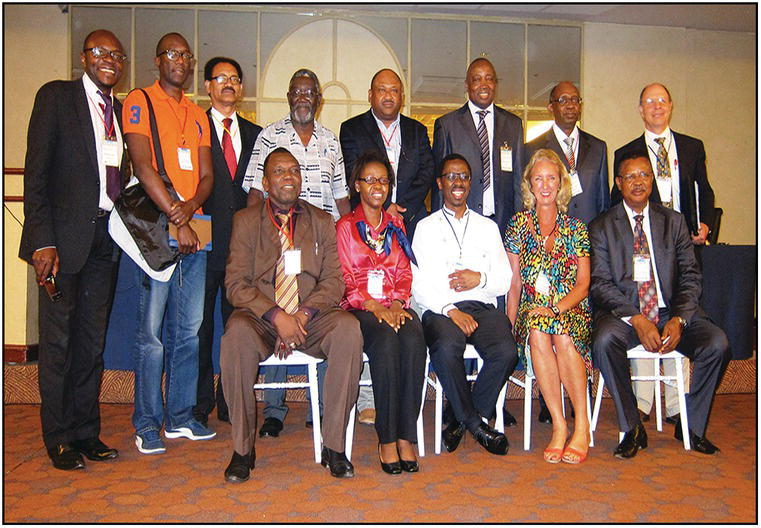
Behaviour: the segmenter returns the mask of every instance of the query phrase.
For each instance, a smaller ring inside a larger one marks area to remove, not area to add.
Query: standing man
[[[720,450],[704,436],[715,391],[730,359],[727,339],[723,331],[710,322],[699,305],[702,279],[684,216],[649,199],[653,188],[653,172],[647,154],[632,152],[620,158],[615,183],[624,199],[591,223],[589,232],[592,249],[591,295],[596,309],[593,339],[593,355],[615,403],[620,430],[626,433],[613,454],[620,458],[633,458],[639,449],[647,447],[647,435],[638,412],[630,378],[627,350],[641,343],[649,351],[664,354],[677,349],[694,363],[692,390],[686,397],[691,448],[699,453],[712,454]],[[683,438],[681,425],[676,424],[674,437],[681,442]]]
[[[322,98],[319,80],[314,72],[308,69],[299,69],[292,76],[287,94],[290,111],[289,115],[265,128],[256,141],[243,183],[243,189],[249,193],[248,201],[249,205],[264,198],[263,178],[264,172],[264,161],[275,148],[283,147],[290,151],[299,163],[301,171],[301,193],[299,198],[331,214],[335,222],[351,210],[341,147],[334,133],[315,120]],[[278,437],[289,408],[285,404],[285,389],[265,391],[265,420],[260,431],[260,436]],[[265,377],[267,382],[286,382],[287,367],[269,367]],[[321,363],[318,367],[318,376],[320,380],[320,395],[326,367]],[[306,426],[311,427],[311,407],[309,407]]]
[[[434,125],[433,151],[437,174],[440,174],[444,157],[452,153],[459,153],[467,160],[472,169],[471,191],[468,200],[468,208],[496,222],[500,233],[504,233],[508,221],[514,213],[522,209],[520,183],[523,165],[523,127],[521,119],[493,104],[497,86],[497,75],[490,61],[482,57],[472,61],[467,70],[465,85],[470,100],[462,107],[437,119]],[[438,188],[432,185],[432,211],[441,208],[441,198]]]
[[[263,189],[269,193],[268,200],[258,202],[235,215],[225,282],[230,302],[235,308],[221,341],[221,363],[231,413],[233,454],[224,474],[227,481],[239,483],[248,480],[256,458],[254,447],[257,416],[257,402],[253,387],[258,375],[259,363],[274,354],[285,359],[295,348],[317,358],[327,359],[325,382],[322,464],[337,478],[354,477],[354,470],[344,451],[347,423],[356,398],[362,358],[362,337],[358,321],[354,316],[338,307],[345,288],[336,249],[335,227],[330,215],[299,199],[302,178],[298,161],[287,149],[280,147],[270,153],[264,161]]]
[[[189,221],[207,199],[213,187],[213,179],[209,121],[205,113],[184,95],[182,87],[192,71],[195,60],[184,37],[177,33],[168,33],[157,44],[155,64],[159,71],[159,79],[145,90],[153,105],[162,153],[168,177],[181,199],[173,202],[159,174],[153,149],[148,106],[144,94],[137,90],[130,93],[124,105],[125,136],[136,176],[152,200],[178,229],[178,249],[184,254],[166,283],[155,280],[142,271],[138,271],[138,329],[135,341],[135,406],[133,417],[138,451],[145,454],[164,453],[165,447],[158,433],[165,424],[165,437],[207,441],[216,434],[193,418],[198,378],[198,334],[203,314],[206,255]],[[162,374],[166,371],[166,397],[162,399]],[[166,346],[161,341],[163,324]]]
[[[205,88],[210,97],[212,106],[207,112],[211,133],[211,148],[214,183],[211,193],[203,205],[204,213],[212,217],[212,249],[207,256],[203,319],[199,332],[199,370],[197,396],[193,414],[198,423],[206,425],[209,415],[216,405],[218,419],[229,422],[228,408],[224,398],[223,385],[220,376],[215,397],[212,355],[216,298],[221,289],[221,309],[223,326],[227,321],[234,307],[228,302],[224,285],[225,267],[227,259],[233,214],[246,206],[247,196],[241,187],[254,143],[262,128],[236,114],[236,107],[243,91],[243,73],[238,61],[225,57],[216,57],[209,60],[204,67]]]
[[[402,82],[398,75],[390,69],[382,69],[372,78],[368,96],[371,109],[344,122],[341,127],[340,138],[347,174],[351,175],[356,160],[365,151],[374,150],[387,159],[394,170],[395,184],[384,206],[390,214],[403,216],[408,237],[412,241],[417,222],[426,216],[425,198],[434,181],[434,163],[426,127],[420,122],[400,114],[404,98]]]
[[[47,82],[37,93],[29,125],[24,178],[24,223],[18,256],[32,265],[39,285],[39,379],[43,441],[54,467],[63,470],[83,469],[85,465],[82,454],[94,462],[118,457],[117,450],[107,447],[100,439],[99,393],[103,366],[102,356],[113,291],[118,253],[108,232],[108,215],[123,186],[122,169],[124,165],[121,125],[121,104],[111,91],[121,77],[126,56],[120,41],[108,30],[95,30],[86,37],[80,57],[85,74],[79,80]],[[61,296],[50,295],[58,288]]]
[[[672,131],[669,126],[673,105],[669,90],[659,82],[645,86],[640,94],[639,112],[645,126],[645,134],[616,150],[614,158],[614,173],[618,175],[618,168],[624,156],[636,152],[647,156],[657,172],[650,200],[684,215],[694,246],[704,245],[714,220],[714,193],[708,181],[706,166],[706,154],[701,140]],[[647,420],[652,407],[654,392],[654,382],[635,382],[635,391],[643,419]],[[678,423],[678,397],[674,388],[667,386],[665,391],[667,423]],[[645,360],[634,360],[633,365],[634,374],[642,376],[653,375],[652,363]],[[621,193],[615,186],[612,190],[612,204],[621,201]],[[685,379],[689,380],[689,365],[684,361]],[[664,372],[673,374],[673,365],[669,361]]]

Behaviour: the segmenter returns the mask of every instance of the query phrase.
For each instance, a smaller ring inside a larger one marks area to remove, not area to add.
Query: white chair
[[[677,388],[684,449],[690,450],[688,417],[687,412],[685,395],[686,391],[683,373],[683,362],[685,358],[680,352],[674,351],[662,355],[656,352],[648,352],[641,344],[627,351],[628,360],[637,359],[651,359],[654,363],[653,376],[631,376],[631,381],[655,381],[656,426],[658,431],[662,431],[661,388],[661,383]],[[596,429],[603,394],[604,380],[600,372],[592,420],[592,430]],[[676,373],[673,377],[661,373],[661,360],[674,360]],[[619,442],[623,439],[624,433],[619,432]]]
[[[285,389],[308,388],[311,401],[313,424],[313,439],[315,460],[316,464],[321,462],[321,424],[319,408],[319,401],[317,371],[316,366],[324,360],[315,358],[299,351],[293,351],[287,358],[282,360],[277,358],[274,354],[265,361],[260,363],[260,366],[307,366],[307,382],[291,382],[287,381],[282,383],[269,382],[257,383],[254,385],[254,389]]]

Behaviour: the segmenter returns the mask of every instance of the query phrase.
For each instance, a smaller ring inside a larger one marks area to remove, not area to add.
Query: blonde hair
[[[537,162],[546,161],[552,163],[558,170],[560,177],[560,184],[555,202],[559,211],[563,213],[567,212],[569,203],[572,196],[571,187],[571,179],[565,166],[559,157],[553,150],[547,149],[539,149],[533,154],[524,170],[521,181],[521,190],[524,209],[529,210],[535,208],[536,203],[536,199],[531,191],[531,184],[530,179],[531,173]]]

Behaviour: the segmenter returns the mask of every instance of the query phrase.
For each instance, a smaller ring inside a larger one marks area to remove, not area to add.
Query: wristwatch
[[[687,320],[680,316],[676,316],[675,318],[677,319],[682,327],[682,329],[687,329],[685,328],[689,325],[688,324]]]
[[[560,315],[560,311],[558,307],[555,305],[551,305],[550,308],[555,316],[557,317]]]

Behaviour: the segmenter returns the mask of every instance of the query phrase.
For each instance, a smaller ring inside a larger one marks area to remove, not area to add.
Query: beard
[[[310,106],[304,105],[300,105],[295,107],[291,110],[290,115],[292,122],[301,125],[305,125],[310,123],[314,121],[315,116],[315,112]],[[306,113],[303,111],[306,110]]]

